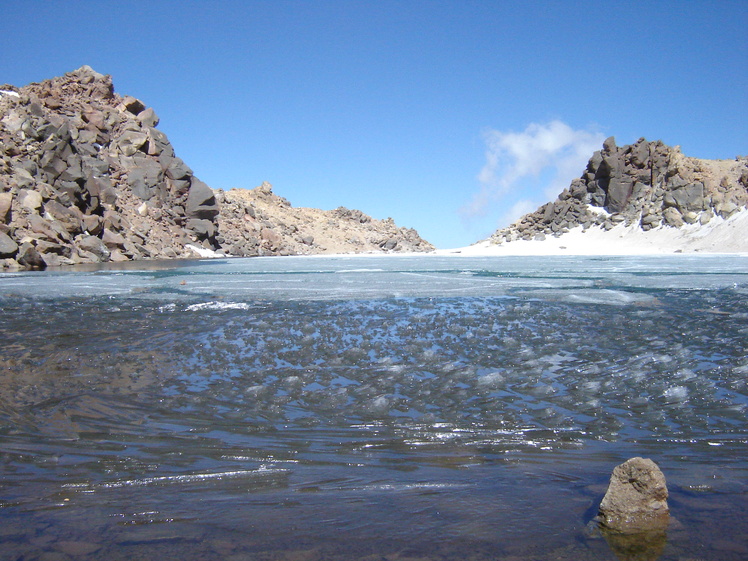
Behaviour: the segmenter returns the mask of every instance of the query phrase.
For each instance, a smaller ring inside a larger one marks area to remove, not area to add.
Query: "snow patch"
[[[226,255],[203,247],[192,244],[187,244],[185,247],[195,253],[201,257],[206,258],[225,258]]]
[[[495,244],[486,240],[467,247],[448,250],[436,250],[439,255],[458,254],[475,256],[526,255],[657,255],[679,253],[699,253],[748,254],[748,209],[743,209],[727,219],[716,216],[706,224],[687,224],[679,228],[661,226],[644,232],[637,223],[629,226],[621,224],[607,231],[599,226],[594,226],[584,230],[581,225],[558,237],[549,236],[544,240],[520,240]]]

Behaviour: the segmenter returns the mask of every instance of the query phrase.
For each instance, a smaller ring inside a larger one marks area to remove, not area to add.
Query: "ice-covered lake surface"
[[[617,559],[604,537],[588,528],[614,466],[635,455],[653,458],[667,476],[673,519],[666,543],[654,546],[661,559],[742,560],[748,556],[748,258],[737,256],[603,257],[442,257],[430,256],[267,258],[171,263],[144,263],[113,269],[0,275],[0,559],[181,559],[278,560]]]

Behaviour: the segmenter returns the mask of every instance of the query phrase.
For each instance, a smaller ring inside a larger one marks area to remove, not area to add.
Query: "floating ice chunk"
[[[652,362],[659,363],[668,363],[673,361],[674,359],[673,357],[668,355],[662,354],[655,354],[651,356],[651,358]]]
[[[674,403],[683,402],[688,399],[688,389],[683,386],[675,386],[664,390],[663,396],[667,399],[669,403]]]
[[[677,376],[683,380],[690,380],[697,377],[693,370],[687,368],[683,368],[677,372]]]
[[[585,390],[591,393],[595,393],[599,391],[601,387],[601,382],[599,381],[589,381],[584,383],[580,386]]]
[[[372,400],[369,408],[372,413],[383,413],[388,411],[390,403],[386,396],[382,395]]]
[[[188,311],[217,310],[225,310],[234,309],[245,310],[252,309],[250,305],[245,303],[229,302],[221,302],[213,301],[203,303],[190,305],[185,309]]]
[[[302,379],[298,376],[291,375],[285,378],[283,382],[286,388],[291,389],[299,389],[303,384]]]
[[[743,375],[748,374],[748,364],[744,364],[746,365],[741,365],[736,367],[732,369],[734,373],[735,373]]]
[[[589,288],[562,288],[558,289],[548,288],[542,288],[533,290],[519,291],[517,295],[547,300],[581,304],[594,304],[620,306],[634,305],[641,306],[652,306],[657,304],[657,299],[651,295],[620,290]],[[518,307],[517,312],[522,310]]]
[[[553,386],[546,384],[541,383],[531,388],[527,391],[531,395],[539,397],[549,396],[558,392]]]
[[[654,304],[657,300],[650,295],[633,293],[619,290],[599,289],[583,290],[577,290],[568,295],[564,300],[577,303],[582,303],[612,305],[620,306],[634,304],[640,305],[647,304]]]
[[[438,358],[438,355],[436,351],[432,349],[426,349],[422,354],[422,356],[423,360],[428,361],[432,361]]]
[[[440,483],[424,482],[422,483],[411,483],[389,484],[369,484],[362,487],[363,490],[368,491],[395,491],[428,490],[444,490],[464,488],[472,486],[472,484],[462,483]]]
[[[84,483],[64,484],[63,488],[73,488],[90,489],[103,488],[110,489],[126,487],[187,483],[197,483],[214,480],[223,480],[247,477],[262,477],[270,475],[287,475],[291,471],[285,468],[277,468],[261,464],[256,470],[237,470],[212,473],[199,473],[175,475],[148,477],[133,479],[126,479],[103,483]]]
[[[266,386],[260,385],[256,385],[248,387],[243,391],[246,395],[258,398],[262,396],[272,392],[272,389]]]
[[[478,379],[478,383],[479,387],[495,389],[502,387],[505,381],[504,376],[498,371],[494,371],[486,374],[482,376]]]

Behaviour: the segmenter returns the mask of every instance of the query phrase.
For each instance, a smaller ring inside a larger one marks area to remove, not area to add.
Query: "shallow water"
[[[614,466],[635,454],[655,459],[667,476],[673,522],[660,559],[744,559],[748,553],[748,259],[739,257],[491,258],[399,257],[279,258],[137,265],[118,269],[0,275],[0,559],[617,559],[604,538],[587,528]]]

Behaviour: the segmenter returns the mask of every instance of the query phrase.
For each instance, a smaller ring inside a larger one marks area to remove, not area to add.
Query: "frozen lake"
[[[0,274],[0,559],[260,559],[264,560],[369,559],[617,559],[604,538],[587,530],[614,466],[637,454],[657,461],[668,479],[673,524],[660,559],[746,559],[748,544],[748,258],[736,256],[567,257],[444,257],[433,256],[301,257],[130,264],[116,269]]]

